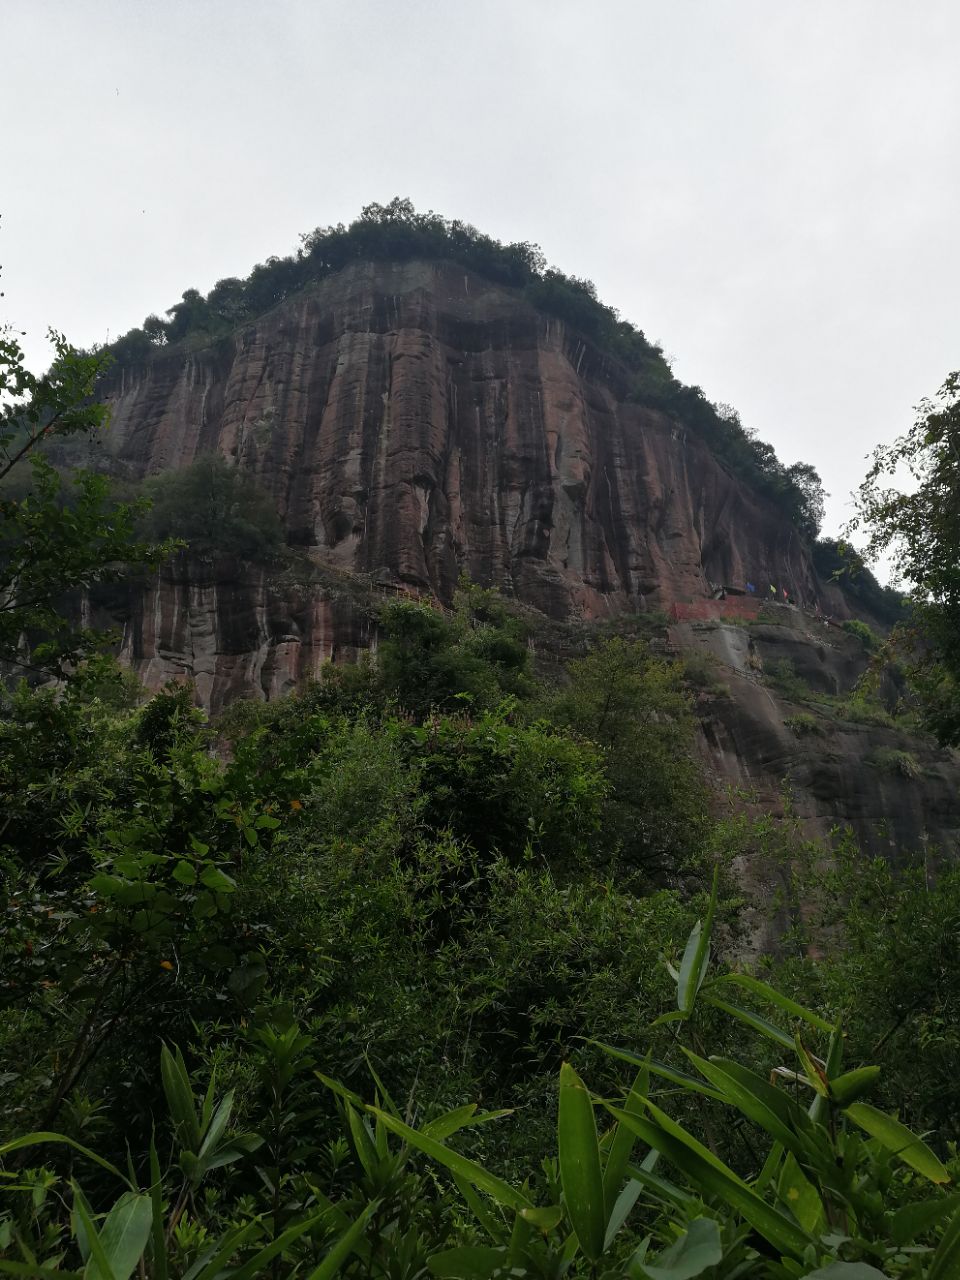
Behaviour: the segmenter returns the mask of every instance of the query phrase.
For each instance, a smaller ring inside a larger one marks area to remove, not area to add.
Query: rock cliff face
[[[779,812],[786,794],[808,837],[827,837],[834,827],[851,828],[865,853],[892,859],[927,848],[932,858],[955,855],[960,837],[960,812],[956,800],[960,774],[955,753],[937,748],[931,740],[910,735],[894,722],[859,707],[850,697],[868,662],[859,640],[839,629],[818,624],[795,609],[780,607],[766,611],[775,621],[736,626],[721,621],[677,624],[669,628],[673,644],[682,652],[708,654],[717,676],[716,689],[700,697],[701,756],[716,782],[741,789],[762,813]],[[778,683],[774,674],[785,666],[794,676],[795,689]]]
[[[809,601],[824,594],[792,525],[724,469],[701,442],[659,414],[625,402],[623,373],[615,363],[508,291],[450,264],[411,263],[354,266],[283,304],[228,339],[189,350],[178,347],[119,377],[108,391],[114,409],[110,448],[140,475],[184,465],[200,453],[217,451],[254,472],[277,503],[291,539],[328,567],[383,576],[449,598],[461,570],[556,617],[594,617],[705,596],[708,581],[782,586]]]

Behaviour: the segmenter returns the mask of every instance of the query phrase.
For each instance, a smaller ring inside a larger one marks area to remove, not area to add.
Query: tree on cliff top
[[[156,563],[169,549],[137,541],[133,527],[140,504],[112,504],[107,477],[78,469],[66,480],[43,452],[52,439],[96,433],[106,421],[107,408],[93,398],[94,385],[104,366],[104,355],[83,356],[53,331],[54,360],[47,372],[38,378],[26,368],[22,348],[9,330],[0,333],[0,509],[0,662],[63,675],[65,663],[77,660],[101,644],[104,636],[73,623],[63,610],[71,595],[101,581],[121,577],[131,564]]]
[[[877,447],[870,472],[859,490],[854,527],[868,530],[867,556],[892,555],[895,575],[909,585],[910,622],[900,629],[928,724],[944,744],[960,745],[960,370],[949,375],[935,397],[922,400],[912,429],[891,444]],[[899,471],[909,476],[910,491],[899,488],[893,479]]]

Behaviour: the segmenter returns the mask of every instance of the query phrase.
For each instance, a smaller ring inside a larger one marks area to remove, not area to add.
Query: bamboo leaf
[[[308,1275],[307,1280],[332,1280],[360,1241],[371,1218],[379,1206],[380,1200],[370,1203],[343,1234],[336,1241],[320,1264]]]
[[[596,1040],[587,1041],[610,1056],[641,1068],[645,1067],[652,1073],[686,1089],[717,1101],[724,1101],[724,1095],[696,1078],[648,1056],[644,1057],[632,1051],[618,1048]]]
[[[392,1116],[368,1105],[365,1109],[383,1122],[387,1128],[473,1186],[485,1192],[505,1207],[516,1210],[535,1207],[528,1198],[509,1184],[489,1172],[476,1162],[465,1157]]]
[[[66,1145],[79,1152],[87,1158],[114,1175],[129,1186],[129,1181],[119,1169],[90,1149],[62,1134],[50,1131],[35,1131],[0,1145],[0,1157],[6,1154],[26,1147],[48,1143]]]
[[[275,1257],[280,1256],[299,1238],[322,1223],[328,1215],[328,1208],[322,1207],[319,1211],[300,1221],[295,1223],[261,1249],[237,1269],[230,1273],[229,1280],[257,1280],[263,1273],[266,1264]]]
[[[721,984],[732,983],[768,1002],[794,1017],[802,1019],[812,1026],[827,1033],[833,1031],[833,1025],[819,1015],[780,993],[768,984],[750,975],[735,973],[729,973],[718,978],[711,984],[712,988]]]
[[[810,1236],[791,1220],[757,1196],[741,1179],[676,1124],[671,1127],[680,1133],[669,1132],[658,1123],[620,1111],[608,1105],[607,1109],[636,1132],[639,1137],[653,1147],[686,1176],[699,1195],[716,1195],[734,1208],[772,1245],[783,1254],[791,1256],[799,1261],[812,1241]],[[653,1111],[652,1104],[648,1101],[647,1109]]]
[[[704,999],[712,1006],[726,1013],[778,1045],[791,1050],[795,1048],[795,1039],[762,1016],[739,1006],[733,1005],[713,995],[711,991],[704,994]]]
[[[816,1188],[804,1174],[793,1154],[788,1152],[783,1164],[777,1189],[780,1197],[803,1228],[814,1236],[821,1230],[825,1215],[822,1199]]]
[[[467,1127],[472,1127],[492,1121],[513,1113],[510,1109],[504,1109],[476,1114],[476,1104],[467,1104],[433,1120],[423,1126],[421,1132],[439,1141],[443,1141],[455,1132]]]
[[[26,1277],[30,1280],[78,1280],[84,1280],[84,1273],[73,1271],[64,1271],[59,1266],[49,1267],[29,1262],[20,1262],[12,1260],[0,1259],[0,1274],[5,1274]]]
[[[727,1095],[727,1100],[749,1119],[755,1122],[784,1147],[802,1157],[808,1152],[813,1131],[811,1123],[804,1110],[778,1089],[736,1062],[720,1058],[702,1059],[691,1051],[684,1049],[686,1056],[709,1081]]]
[[[847,1106],[858,1099],[871,1088],[881,1073],[880,1066],[865,1066],[847,1072],[830,1081],[830,1096],[839,1106]]]
[[[615,1128],[603,1172],[603,1191],[608,1221],[607,1232],[609,1238],[609,1219],[622,1187],[636,1138],[633,1132],[618,1123]],[[624,1106],[626,1111],[642,1114],[643,1100],[647,1096],[649,1085],[649,1069],[645,1064],[639,1070],[627,1096]]]
[[[888,1115],[865,1103],[857,1102],[845,1108],[845,1114],[886,1148],[899,1156],[904,1162],[934,1183],[941,1184],[951,1180],[947,1170],[926,1143],[894,1117]]]
[[[164,1091],[181,1147],[194,1154],[198,1151],[201,1138],[199,1121],[196,1113],[194,1098],[185,1064],[180,1050],[177,1046],[175,1057],[165,1044],[161,1051],[161,1074]]]
[[[72,1187],[74,1195],[73,1210],[77,1224],[77,1234],[79,1239],[81,1227],[89,1255],[84,1271],[84,1280],[116,1280],[92,1216],[87,1206],[82,1191],[74,1181]]]
[[[602,1256],[606,1222],[603,1181],[597,1132],[592,1099],[575,1070],[569,1063],[563,1063],[560,1074],[558,1125],[558,1150],[560,1174],[568,1218],[576,1233],[583,1253],[593,1264]]]
[[[252,1238],[256,1236],[262,1229],[259,1222],[253,1221],[242,1227],[231,1230],[207,1250],[203,1254],[184,1275],[182,1280],[218,1280],[223,1271],[224,1264]]]

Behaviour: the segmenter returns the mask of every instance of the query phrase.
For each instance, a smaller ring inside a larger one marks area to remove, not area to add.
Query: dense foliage
[[[396,198],[385,205],[369,204],[349,226],[321,227],[303,236],[300,250],[293,256],[273,257],[255,267],[246,279],[230,278],[219,281],[206,297],[190,288],[163,318],[153,315],[111,345],[110,351],[120,364],[142,362],[164,346],[190,338],[204,342],[228,334],[308,286],[354,263],[363,261],[452,260],[498,284],[520,291],[534,307],[560,320],[623,366],[631,399],[663,411],[702,437],[717,456],[752,486],[776,502],[806,540],[816,539],[823,516],[823,490],[815,468],[801,462],[786,467],[771,448],[743,426],[735,410],[711,404],[699,387],[682,385],[672,374],[660,348],[646,339],[644,333],[599,300],[593,283],[548,266],[539,246],[526,242],[503,244],[468,224],[430,212],[418,213],[409,200]]]
[[[249,561],[268,561],[276,556],[285,543],[283,529],[275,506],[250,474],[230,464],[220,456],[202,455],[189,466],[152,477],[144,487],[143,497],[149,505],[142,519],[150,535],[156,539],[178,539],[199,555],[217,553],[234,555]]]
[[[928,723],[943,743],[960,744],[960,371],[948,376],[935,398],[921,402],[913,428],[890,445],[880,446],[874,453],[872,467],[859,492],[855,527],[868,532],[867,555],[888,554],[909,598],[909,621],[902,627],[894,643],[911,672]]]
[[[113,501],[107,478],[90,470],[76,470],[67,478],[48,458],[49,445],[96,432],[105,420],[105,407],[93,400],[93,390],[103,366],[103,358],[83,356],[53,332],[54,359],[48,371],[40,378],[27,370],[22,349],[13,334],[0,332],[0,639],[0,664],[28,670],[61,672],[65,664],[95,650],[100,638],[74,620],[79,610],[69,611],[63,606],[96,583],[121,576],[133,564],[157,563],[170,549],[137,541],[133,534],[142,503],[125,504]]]

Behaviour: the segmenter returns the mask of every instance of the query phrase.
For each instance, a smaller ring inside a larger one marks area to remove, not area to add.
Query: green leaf
[[[109,1275],[115,1280],[129,1280],[143,1254],[150,1234],[152,1214],[151,1198],[147,1195],[126,1192],[110,1210],[100,1230],[99,1241],[110,1268]],[[106,1280],[99,1267],[93,1267],[94,1259],[92,1256],[86,1270],[90,1280]],[[95,1252],[91,1241],[91,1253]]]
[[[671,1121],[672,1133],[653,1120],[642,1119],[606,1105],[615,1117],[631,1127],[641,1139],[653,1147],[686,1176],[699,1195],[716,1195],[735,1208],[771,1244],[782,1253],[801,1260],[812,1238],[792,1221],[761,1199],[735,1174],[680,1127]],[[647,1101],[647,1110],[655,1111],[654,1105]],[[657,1111],[657,1121],[664,1114]]]
[[[800,1018],[819,1030],[829,1033],[833,1030],[833,1025],[819,1015],[780,993],[768,984],[750,975],[735,973],[730,973],[717,978],[711,987],[726,983],[732,983],[768,1002],[776,1006],[793,1017]]]
[[[555,1229],[563,1219],[563,1208],[559,1205],[552,1205],[547,1207],[520,1210],[520,1215],[525,1221],[545,1234]]]
[[[960,1206],[954,1212],[929,1265],[926,1280],[957,1280],[960,1275]]]
[[[173,878],[182,883],[188,885],[195,885],[197,878],[196,868],[190,863],[184,860],[179,860],[171,873]]]
[[[560,1174],[567,1214],[576,1233],[583,1252],[590,1262],[597,1263],[603,1252],[606,1218],[603,1183],[597,1132],[591,1097],[573,1067],[568,1063],[563,1063],[560,1074],[558,1122],[558,1150]]]
[[[84,1280],[84,1273],[79,1272],[62,1270],[59,1266],[51,1267],[42,1266],[34,1262],[19,1262],[11,1260],[0,1259],[0,1274],[5,1274],[26,1277],[31,1280]]]
[[[200,1127],[195,1108],[195,1102],[186,1067],[179,1046],[173,1056],[165,1044],[161,1051],[161,1077],[168,1106],[182,1149],[197,1154],[201,1139]]]
[[[937,1199],[928,1199],[915,1202],[902,1206],[889,1219],[889,1232],[892,1239],[896,1244],[904,1245],[911,1244],[949,1213],[957,1209],[960,1204],[960,1195],[955,1194]]]
[[[154,1134],[151,1134],[149,1150],[151,1214],[152,1262],[152,1273],[155,1280],[167,1280],[168,1272],[168,1264],[165,1234],[164,1207],[162,1178]]]
[[[262,1230],[260,1222],[252,1221],[239,1228],[229,1231],[204,1252],[183,1276],[181,1280],[221,1280],[224,1264]]]
[[[221,1101],[210,1121],[198,1153],[203,1163],[204,1157],[212,1157],[216,1151],[221,1138],[230,1120],[234,1099],[234,1090],[230,1090]]]
[[[433,1275],[451,1280],[486,1280],[497,1270],[503,1268],[506,1261],[506,1249],[502,1247],[464,1246],[439,1252],[427,1259],[427,1267]]]
[[[476,1163],[377,1108],[368,1105],[365,1109],[378,1118],[395,1134],[443,1165],[456,1175],[489,1195],[500,1204],[517,1211],[536,1207],[526,1196]]]
[[[76,1183],[71,1183],[74,1196],[73,1211],[76,1222],[76,1233],[78,1240],[85,1244],[89,1255],[84,1272],[84,1280],[116,1280],[92,1216],[86,1204],[82,1191]]]
[[[712,990],[704,993],[704,999],[712,1006],[726,1013],[780,1046],[791,1050],[795,1048],[795,1039],[760,1015],[725,1001],[713,995]]]
[[[783,1164],[778,1185],[778,1192],[780,1197],[803,1228],[813,1236],[821,1229],[824,1218],[824,1207],[819,1193],[816,1188],[804,1174],[793,1154],[788,1152]]]
[[[129,1186],[128,1180],[118,1168],[83,1145],[64,1135],[49,1131],[35,1131],[0,1145],[0,1156],[13,1151],[27,1147],[46,1143],[67,1145],[114,1175]]]
[[[925,1142],[895,1118],[884,1113],[866,1103],[856,1102],[845,1108],[845,1114],[886,1148],[899,1156],[904,1162],[934,1183],[940,1184],[950,1182],[950,1174]]]
[[[202,870],[200,877],[201,882],[208,888],[217,892],[228,893],[236,892],[236,881],[217,866],[209,865]]]
[[[377,1200],[372,1202],[365,1208],[351,1225],[335,1242],[321,1263],[307,1276],[307,1280],[332,1280],[359,1243],[370,1220],[378,1208],[381,1201]]]
[[[716,905],[719,867],[715,867],[709,905],[705,920],[696,924],[689,935],[682,960],[677,981],[677,1002],[679,1011],[688,1016],[693,1012],[695,1001],[705,976],[710,956],[710,941]]]
[[[609,1221],[613,1207],[617,1202],[636,1139],[631,1131],[618,1123],[615,1127],[603,1171],[603,1198],[608,1222],[605,1237],[606,1244],[610,1241]],[[642,1115],[643,1100],[647,1095],[649,1087],[649,1070],[645,1063],[639,1070],[624,1103],[624,1110]]]
[[[881,1073],[881,1068],[877,1066],[865,1066],[845,1073],[830,1081],[830,1095],[833,1101],[842,1106],[847,1106],[855,1101],[871,1088]]]
[[[709,1267],[719,1264],[723,1255],[719,1228],[717,1222],[710,1218],[701,1217],[693,1220],[675,1243],[661,1253],[651,1262],[645,1261],[640,1265],[643,1272],[653,1280],[692,1280]]]
[[[610,1056],[640,1067],[646,1067],[650,1072],[686,1089],[717,1101],[725,1101],[725,1096],[721,1092],[710,1087],[695,1077],[691,1076],[653,1058],[640,1056],[634,1052],[622,1049],[594,1040],[587,1041]]]
[[[644,1188],[642,1181],[630,1178],[620,1191],[609,1212],[605,1234],[604,1246],[605,1252],[610,1247],[636,1203]]]
[[[324,1206],[317,1212],[293,1224],[234,1271],[230,1273],[230,1280],[256,1280],[263,1275],[267,1264],[275,1257],[280,1256],[299,1238],[321,1224],[329,1214],[328,1208]],[[378,1201],[367,1209],[372,1209],[380,1205]]]
[[[887,1280],[885,1274],[876,1268],[864,1262],[850,1262],[838,1261],[810,1272],[806,1275],[806,1280]]]
[[[376,1175],[379,1158],[375,1144],[364,1120],[351,1103],[346,1101],[345,1108],[349,1127],[357,1157],[369,1178],[373,1179]]]
[[[474,1127],[513,1113],[510,1109],[506,1109],[476,1114],[476,1104],[466,1104],[430,1121],[422,1127],[421,1132],[439,1141],[443,1141],[452,1134],[466,1127]]]
[[[802,1157],[806,1154],[809,1144],[802,1139],[812,1135],[812,1125],[804,1110],[778,1089],[736,1062],[720,1058],[703,1059],[689,1050],[684,1049],[686,1056],[708,1080],[725,1094],[728,1102],[738,1108],[742,1114],[759,1125],[779,1143]]]

